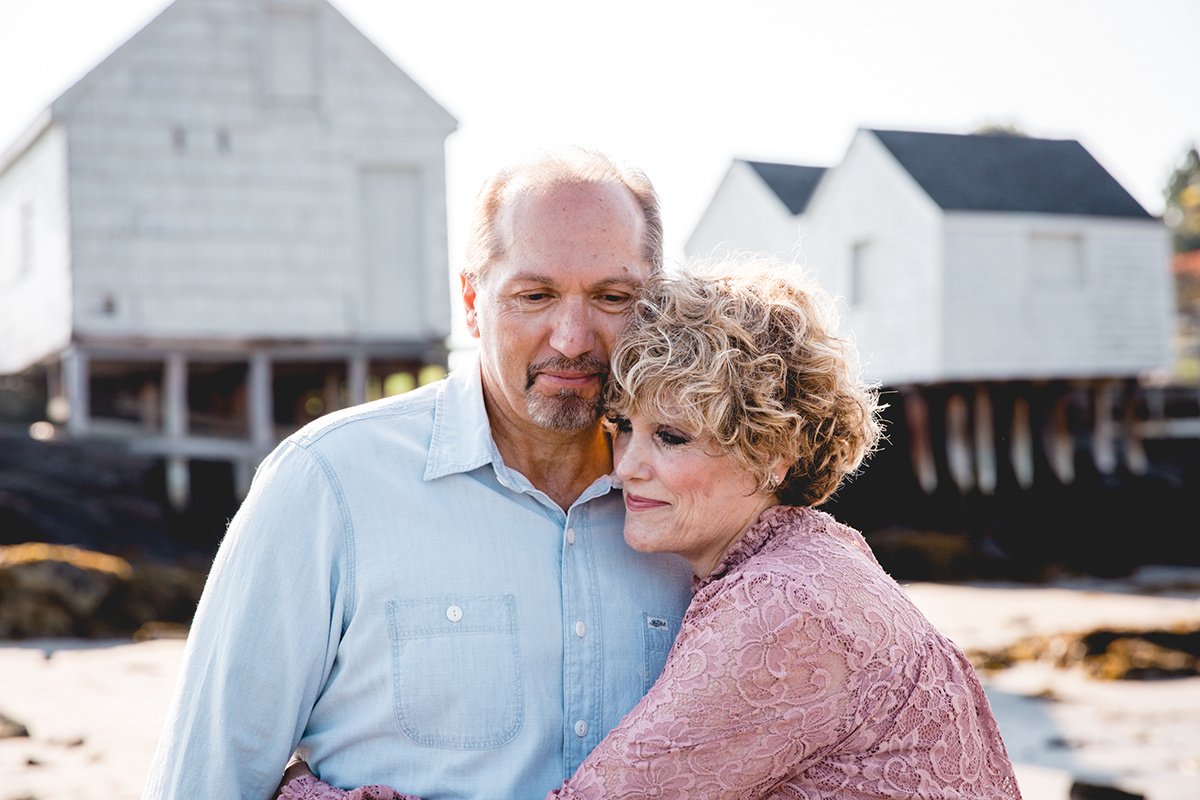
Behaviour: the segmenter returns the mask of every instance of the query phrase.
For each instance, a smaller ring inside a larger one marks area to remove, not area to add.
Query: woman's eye
[[[606,419],[616,432],[621,433],[627,433],[631,432],[632,427],[629,419],[623,417],[611,416]]]
[[[685,435],[672,429],[659,429],[656,433],[656,435],[662,443],[668,446],[680,446],[688,443],[692,440]]]

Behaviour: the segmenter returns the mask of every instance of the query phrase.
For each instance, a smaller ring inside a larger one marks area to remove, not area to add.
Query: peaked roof
[[[2,173],[24,153],[51,124],[69,111],[76,98],[85,93],[89,85],[105,70],[121,57],[121,51],[134,40],[151,30],[170,14],[178,12],[178,8],[198,0],[171,0],[146,20],[140,28],[113,47],[105,57],[91,67],[72,84],[58,95],[29,127],[12,143],[0,142],[0,173]],[[440,117],[451,131],[457,128],[457,119],[435,99],[369,37],[328,0],[312,0],[304,5],[307,10],[320,9],[329,13],[347,27],[379,57],[385,60],[394,70],[394,74],[414,90],[416,96],[426,109]],[[246,0],[247,7],[269,4],[271,0]]]
[[[1041,139],[1001,134],[954,134],[866,129],[879,140],[936,204],[946,210],[1001,211],[1144,218],[1153,218],[1078,141]]]
[[[825,172],[826,168],[787,164],[751,161],[744,161],[755,171],[786,206],[793,215],[803,213],[821,177]]]

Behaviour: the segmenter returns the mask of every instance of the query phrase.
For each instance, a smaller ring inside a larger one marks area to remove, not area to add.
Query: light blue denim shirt
[[[678,556],[636,554],[622,540],[622,499],[607,476],[599,479],[565,512],[523,476],[504,466],[490,434],[476,362],[429,387],[325,416],[290,437],[264,460],[219,549],[188,638],[178,684],[143,796],[144,800],[263,799],[271,796],[297,743],[320,776],[338,786],[384,783],[431,800],[459,798],[540,798],[559,785],[652,684],[664,662],[690,596],[690,570]]]

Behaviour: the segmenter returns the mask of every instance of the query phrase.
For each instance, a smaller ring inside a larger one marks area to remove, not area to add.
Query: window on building
[[[0,285],[8,283],[16,283],[22,280],[32,272],[35,253],[35,239],[34,228],[35,224],[34,207],[32,200],[26,200],[22,202],[0,206]]]
[[[267,101],[274,104],[306,106],[315,104],[317,93],[316,21],[314,12],[303,9],[275,7],[267,9],[263,59],[263,84]]]
[[[1032,284],[1037,287],[1052,288],[1076,288],[1084,286],[1085,278],[1081,237],[1075,234],[1034,233],[1030,240],[1030,262]]]
[[[850,305],[854,307],[866,304],[870,298],[870,284],[875,279],[873,263],[875,259],[876,248],[875,244],[869,241],[864,240],[852,243],[850,262],[848,291],[846,292]]]
[[[15,282],[20,277],[22,257],[20,236],[19,207],[12,203],[0,204],[0,285]]]

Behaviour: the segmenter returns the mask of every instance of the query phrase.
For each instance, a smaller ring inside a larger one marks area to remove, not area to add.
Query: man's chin
[[[601,411],[598,397],[588,397],[572,392],[561,392],[553,396],[542,395],[530,390],[526,396],[528,410],[531,420],[543,428],[560,431],[581,431],[595,426],[600,419]]]

